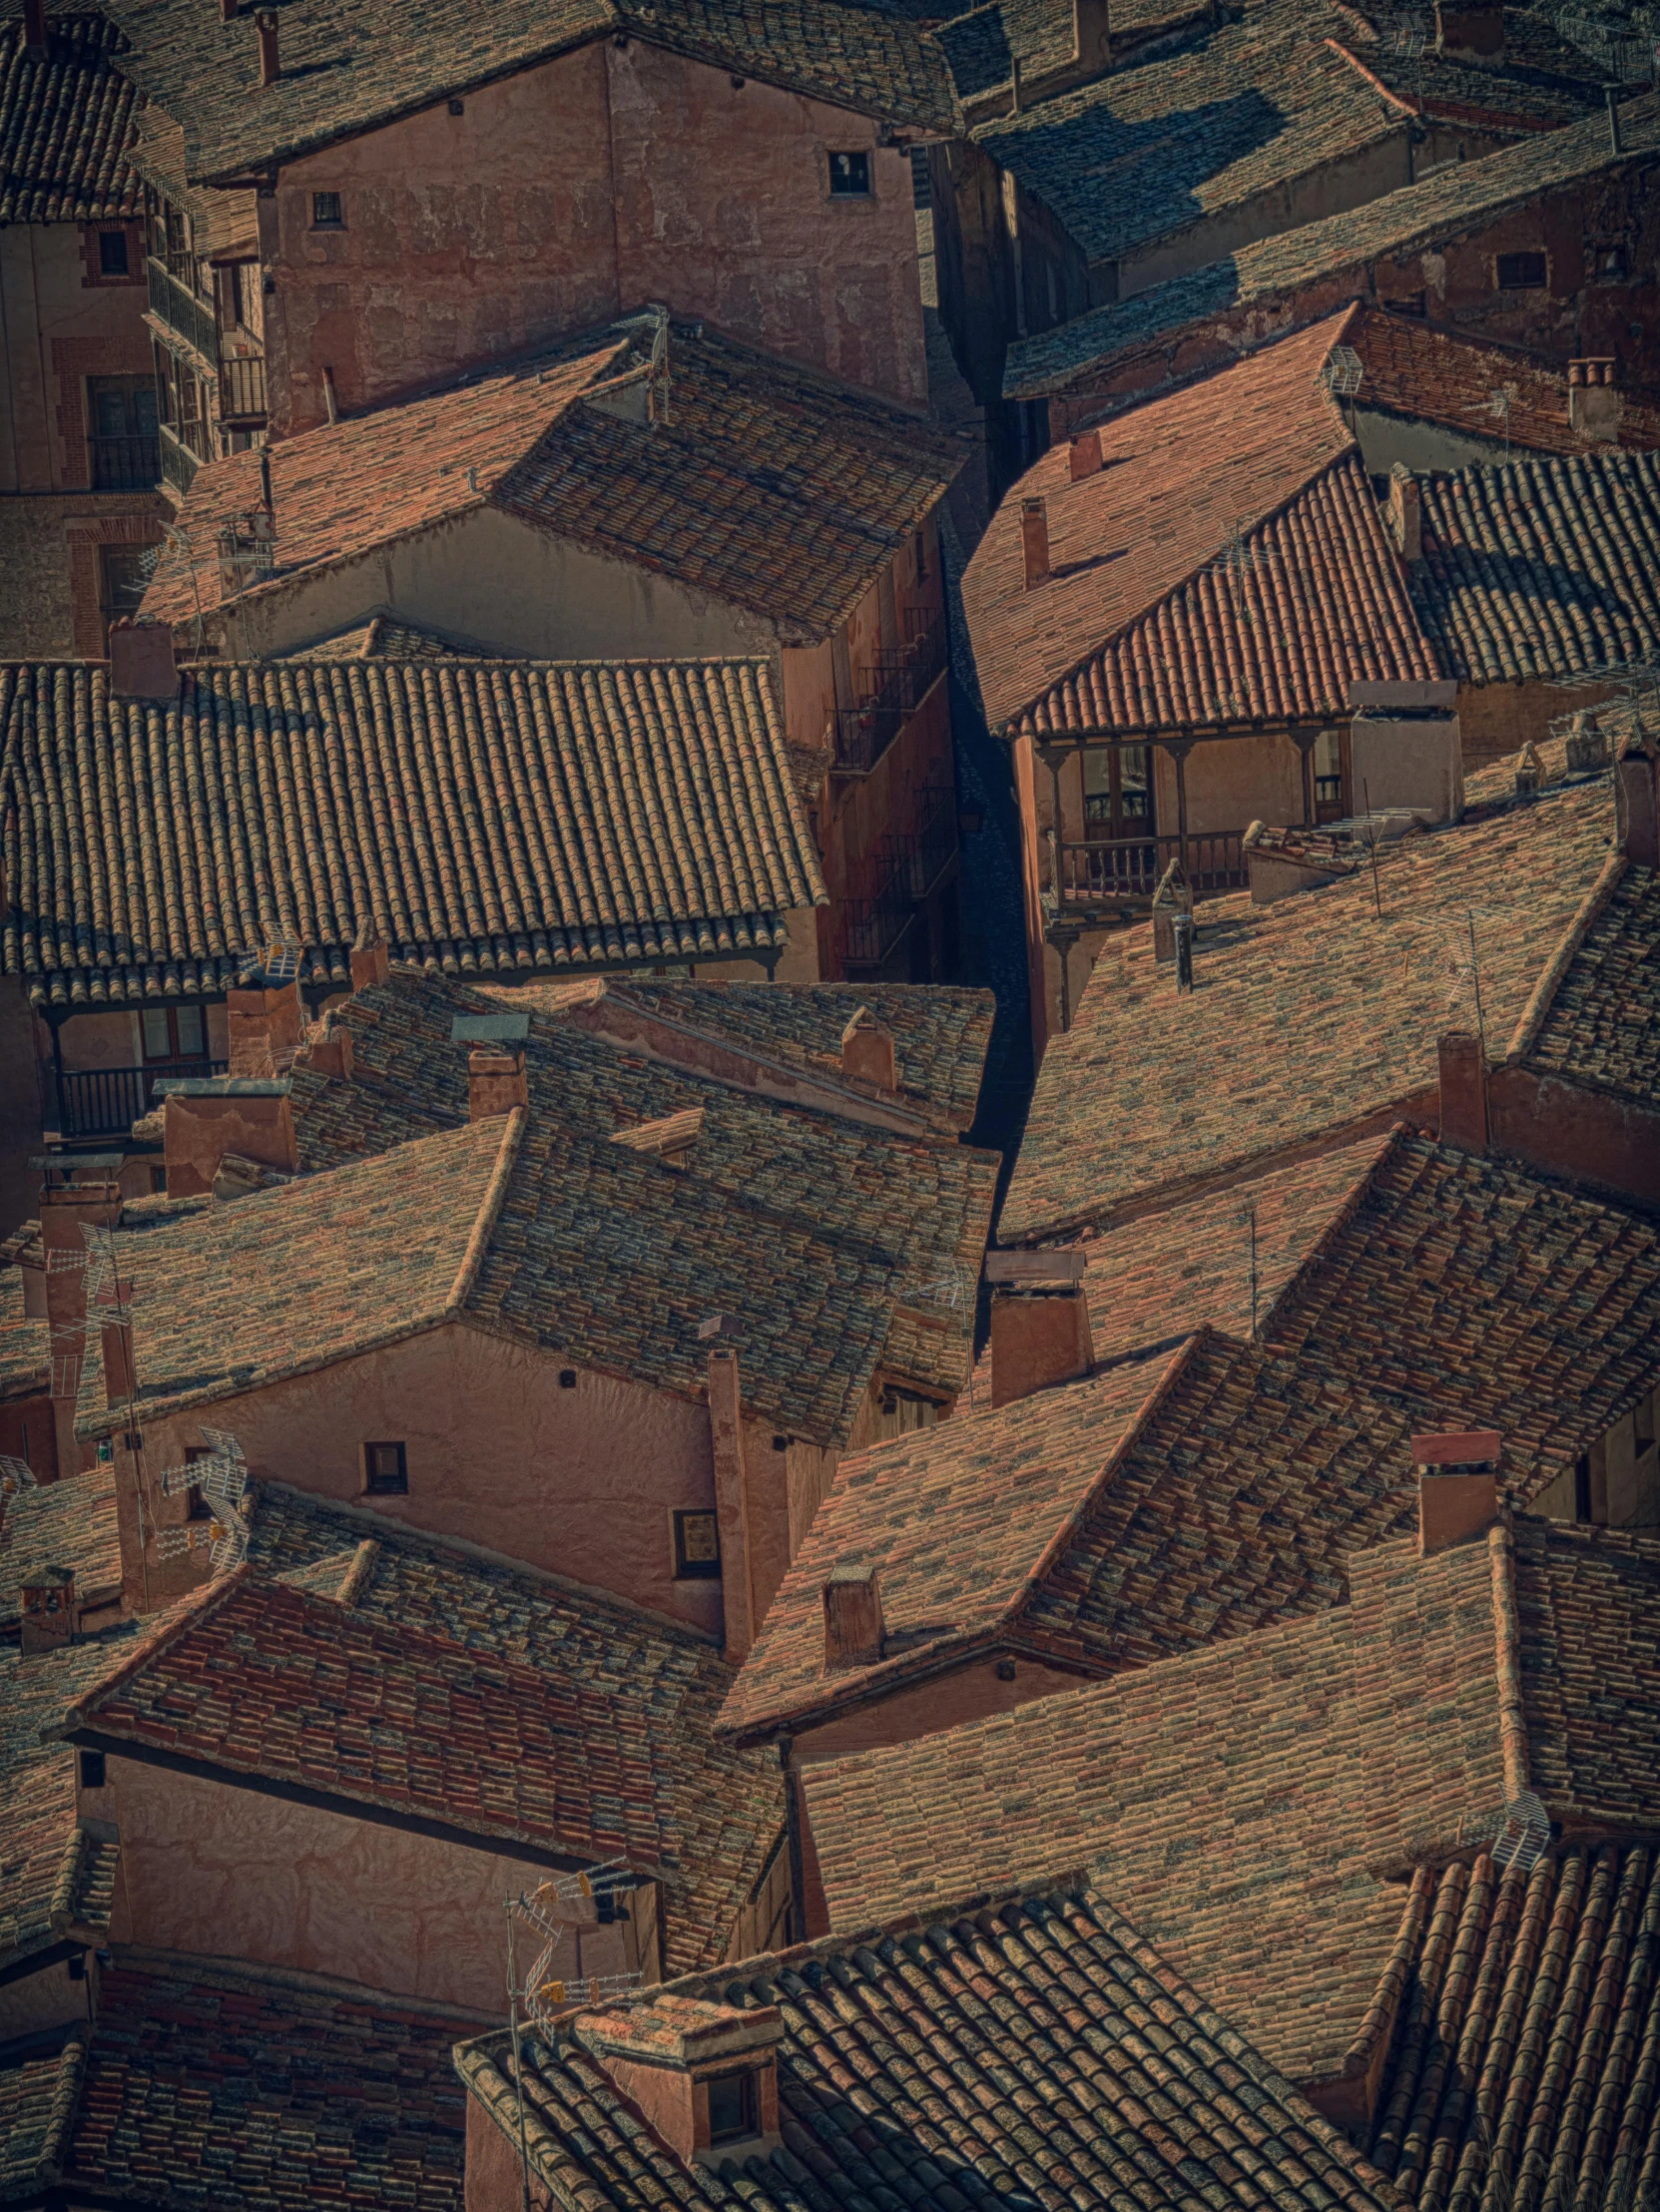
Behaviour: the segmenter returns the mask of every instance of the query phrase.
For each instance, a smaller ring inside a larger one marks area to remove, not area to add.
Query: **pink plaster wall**
[[[503,1901],[548,1879],[545,1867],[110,1755],[107,1772],[120,1809],[125,1896],[112,1939],[330,1974],[376,1988],[471,2008],[492,2019],[503,2011],[506,1957]],[[631,1922],[598,1929],[588,1905],[572,1921],[561,1962],[589,1974],[630,1970]]]
[[[286,165],[274,199],[262,203],[262,252],[277,288],[267,307],[274,429],[282,435],[324,419],[322,366],[331,367],[340,406],[348,412],[657,299],[684,313],[707,314],[736,336],[911,402],[926,400],[924,342],[907,157],[875,146],[870,122],[752,82],[734,91],[728,75],[634,41],[622,48],[601,41],[467,95],[458,117],[443,104]],[[868,201],[830,201],[827,152],[856,148],[872,151],[873,194]],[[344,228],[312,229],[312,193],[341,193]]]

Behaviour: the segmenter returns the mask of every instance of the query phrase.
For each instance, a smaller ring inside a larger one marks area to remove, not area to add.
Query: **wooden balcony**
[[[913,632],[902,647],[878,657],[874,665],[859,672],[863,680],[858,705],[832,716],[832,774],[866,776],[900,733],[944,671],[948,652],[948,631],[944,613],[922,616],[913,611],[906,615]]]
[[[219,352],[217,321],[213,305],[203,301],[162,263],[152,256],[147,263],[148,301],[151,312],[169,329],[185,341],[210,367],[218,366]]]
[[[202,460],[170,425],[164,423],[159,426],[159,441],[162,481],[183,497],[190,489]]]
[[[1182,849],[1178,836],[1154,836],[1061,844],[1058,848],[1060,875],[1058,896],[1061,909],[1120,908],[1149,902],[1165,869]],[[1245,887],[1248,879],[1243,853],[1243,832],[1191,832],[1187,838],[1186,872],[1195,895],[1211,895]]]
[[[63,1142],[75,1142],[94,1137],[125,1135],[154,1105],[153,1087],[157,1079],[222,1075],[227,1072],[227,1062],[201,1058],[79,1071],[60,1071],[57,1078],[59,1109],[57,1132]]]
[[[223,356],[220,363],[220,408],[222,421],[228,426],[262,426],[267,418],[266,362],[262,355]]]

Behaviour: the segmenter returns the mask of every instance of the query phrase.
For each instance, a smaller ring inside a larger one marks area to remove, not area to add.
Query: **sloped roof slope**
[[[113,1467],[95,1467],[17,1492],[0,1507],[0,1627],[14,1627],[20,1615],[20,1584],[34,1571],[48,1565],[73,1567],[79,1601],[109,1599],[120,1589],[122,1574]]]
[[[104,14],[88,13],[49,16],[44,56],[29,53],[22,16],[0,19],[0,224],[109,222],[137,217],[143,208],[141,181],[125,157],[134,136],[136,93],[120,64],[128,44]]]
[[[197,665],[166,710],[112,696],[107,669],[97,664],[0,665],[0,837],[9,903],[0,920],[0,963],[39,1004],[87,1007],[224,991],[273,936],[304,944],[308,979],[347,983],[349,949],[364,931],[383,937],[398,957],[456,971],[515,974],[777,952],[788,942],[787,912],[828,900],[788,760],[782,714],[767,662],[448,663],[393,661]]]
[[[1660,873],[1633,865],[1625,871],[1603,908],[1586,931],[1552,999],[1528,1056],[1531,1066],[1572,1077],[1573,1081],[1638,1099],[1660,1097],[1660,1012],[1654,980],[1660,973]]]
[[[1436,672],[1405,597],[1344,415],[1319,380],[1322,365],[1347,328],[1348,310],[1206,379],[1101,426],[1102,468],[1073,483],[1065,442],[1044,454],[1007,494],[964,575],[963,597],[988,719],[1011,730],[1140,729],[1346,709],[1350,678],[1424,678]],[[1050,577],[1026,589],[1021,502],[1040,495],[1047,505]],[[1255,557],[1228,565],[1231,543]]]
[[[51,1336],[49,1322],[43,1317],[31,1317],[26,1309],[22,1266],[0,1263],[0,1398],[30,1394],[50,1383]]]
[[[1049,2212],[1102,2212],[1131,2202],[1160,2209],[1202,2202],[1219,2212],[1275,2201],[1379,2212],[1388,2201],[1374,2170],[1119,1915],[1099,1881],[1080,1876],[1022,1893],[967,1897],[925,1920],[910,1918],[759,1958],[662,1992],[743,2009],[777,2005],[785,2031],[777,2052],[782,2145],[712,2173],[677,2161],[618,2094],[583,2042],[605,2016],[581,2013],[553,2039],[527,2037],[517,2076],[509,2038],[497,2033],[457,2048],[460,2078],[510,2143],[517,2143],[521,2079],[533,2171],[561,2212],[605,2204],[630,2212],[676,2200],[698,2212],[740,2198],[761,2212],[896,2202],[926,2212],[1015,2203]]]

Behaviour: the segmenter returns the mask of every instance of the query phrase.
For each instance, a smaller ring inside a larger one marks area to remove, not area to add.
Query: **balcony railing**
[[[220,403],[222,419],[227,422],[264,422],[267,412],[266,364],[263,356],[224,357],[220,364]]]
[[[1166,867],[1180,853],[1180,839],[1172,835],[1063,844],[1059,848],[1061,902],[1071,905],[1110,905],[1121,901],[1150,899]],[[1243,854],[1243,832],[1207,832],[1188,835],[1186,873],[1194,893],[1215,893],[1245,886],[1248,880]]]
[[[918,823],[914,831],[888,834],[878,839],[868,866],[876,887],[872,895],[844,900],[841,907],[842,966],[868,968],[883,963],[949,865],[957,849],[955,792],[951,786],[925,788],[918,796]]]
[[[146,490],[155,488],[161,479],[161,463],[158,437],[147,435],[93,436],[91,446],[93,489],[105,491]]]
[[[128,1133],[133,1123],[149,1112],[153,1102],[153,1084],[160,1078],[199,1077],[225,1074],[229,1063],[202,1058],[82,1071],[66,1071],[58,1073],[59,1136],[66,1141]]]
[[[856,708],[835,713],[833,766],[838,773],[861,775],[868,773],[899,733],[943,671],[946,663],[948,635],[943,613],[920,616],[913,611],[908,618],[915,628],[903,647],[880,655],[863,674],[866,685]]]
[[[162,480],[182,496],[189,492],[200,463],[199,458],[169,425],[161,424],[159,431],[159,441]]]
[[[147,264],[149,306],[158,318],[187,341],[201,357],[211,365],[217,363],[219,355],[217,324],[213,307],[203,302],[159,261],[152,257]]]

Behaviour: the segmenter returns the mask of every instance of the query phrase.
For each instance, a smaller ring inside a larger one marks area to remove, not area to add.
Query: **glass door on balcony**
[[[89,377],[87,389],[93,489],[119,491],[153,489],[160,480],[157,395],[153,381],[141,376]]]
[[[1346,819],[1346,812],[1341,735],[1335,730],[1322,731],[1316,741],[1313,765],[1316,823],[1322,825]]]
[[[1142,745],[1118,748],[1085,750],[1083,757],[1085,839],[1092,843],[1107,843],[1133,839],[1150,839],[1156,834],[1149,749]]]
[[[176,1006],[144,1007],[140,1015],[146,1065],[161,1061],[195,1060],[206,1056],[206,1036],[203,1010],[199,1005],[186,1004]]]

